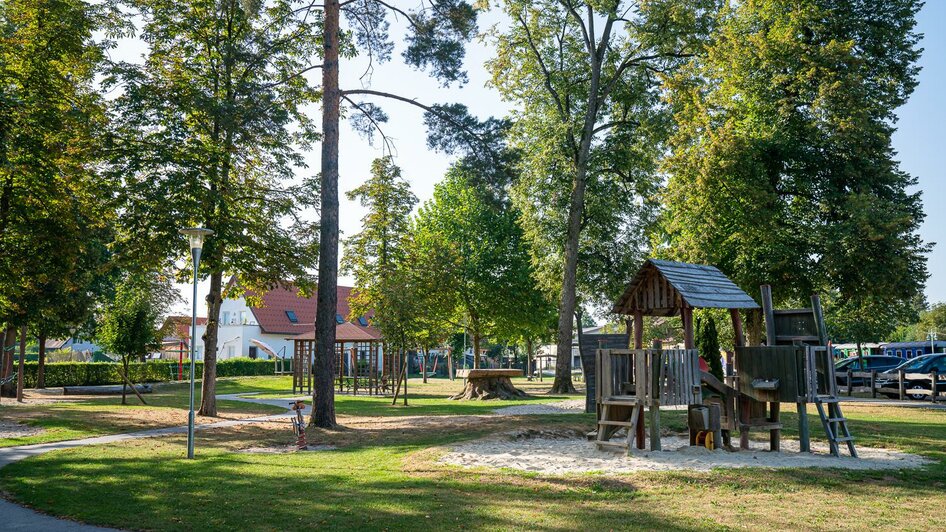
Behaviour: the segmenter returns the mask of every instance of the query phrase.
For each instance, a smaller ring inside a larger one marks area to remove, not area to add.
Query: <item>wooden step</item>
[[[599,446],[606,446],[622,448],[626,449],[628,446],[626,442],[612,441],[596,441],[595,443]]]
[[[626,395],[618,395],[616,396],[611,396],[607,398],[600,400],[602,404],[610,405],[614,405],[633,406],[638,404],[636,396]]]
[[[819,395],[815,397],[815,401],[821,403],[837,403],[840,401],[837,397],[825,395]]]
[[[847,436],[845,437],[841,437],[836,439],[835,441],[839,443],[844,442],[854,441],[854,440],[853,436]]]
[[[603,420],[599,420],[598,423],[600,425],[604,425],[624,427],[630,427],[632,426],[631,422],[627,421]]]
[[[830,417],[826,419],[829,422],[847,422],[846,418],[842,417]]]

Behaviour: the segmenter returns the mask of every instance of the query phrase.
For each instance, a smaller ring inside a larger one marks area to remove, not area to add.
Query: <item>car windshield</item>
[[[933,358],[929,355],[924,355],[908,361],[898,367],[897,369],[901,369],[907,371],[921,371]]]

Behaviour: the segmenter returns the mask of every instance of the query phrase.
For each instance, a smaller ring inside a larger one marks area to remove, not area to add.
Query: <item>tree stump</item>
[[[464,390],[451,398],[455,400],[487,400],[496,399],[505,400],[531,397],[526,393],[514,387],[510,379],[512,377],[522,376],[521,370],[499,369],[473,369],[468,373]]]

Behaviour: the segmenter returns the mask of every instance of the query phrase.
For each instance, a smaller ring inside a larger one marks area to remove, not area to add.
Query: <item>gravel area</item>
[[[828,445],[812,441],[813,453],[798,453],[798,441],[782,440],[782,452],[766,452],[767,442],[752,442],[750,451],[732,452],[721,450],[712,451],[699,447],[690,447],[686,438],[673,436],[661,438],[663,451],[635,451],[630,457],[619,451],[599,451],[593,442],[581,438],[574,433],[528,432],[503,435],[504,437],[479,440],[455,446],[440,459],[441,463],[467,467],[511,468],[531,472],[557,475],[561,474],[599,472],[617,474],[645,471],[687,470],[706,471],[716,468],[760,467],[765,468],[835,468],[861,470],[882,469],[900,469],[921,467],[932,462],[919,456],[886,449],[858,447],[859,459],[844,456],[837,458],[828,454]]]
[[[31,436],[43,432],[42,428],[28,426],[16,422],[0,421],[0,438],[13,438]]]
[[[565,414],[579,414],[584,413],[585,403],[585,399],[572,399],[559,402],[542,404],[528,405],[519,405],[500,408],[493,411],[495,414],[512,416],[519,415]]]

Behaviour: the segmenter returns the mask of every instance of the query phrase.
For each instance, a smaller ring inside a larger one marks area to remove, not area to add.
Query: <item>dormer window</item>
[[[358,316],[358,321],[359,325],[364,326],[368,326],[368,322],[366,318],[364,316],[360,316],[359,318]]]
[[[336,320],[337,324],[343,324],[345,321],[344,317],[340,314],[336,314]]]
[[[290,310],[285,310],[287,317],[291,323],[298,323],[298,319],[297,316],[294,311]]]

